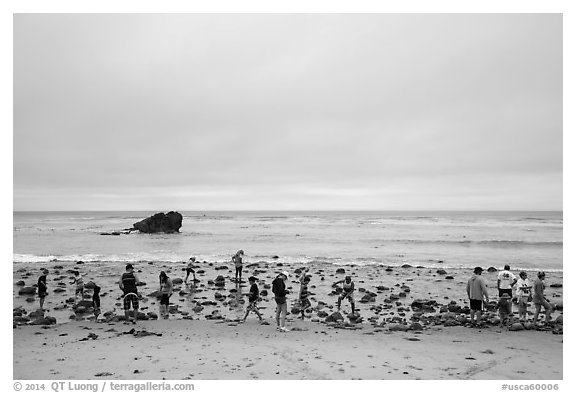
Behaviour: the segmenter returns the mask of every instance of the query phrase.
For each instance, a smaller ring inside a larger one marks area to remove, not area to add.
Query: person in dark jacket
[[[119,284],[120,289],[123,291],[123,303],[125,314],[126,324],[130,323],[130,305],[132,305],[133,309],[134,318],[133,323],[136,323],[139,306],[139,299],[138,294],[137,287],[139,283],[138,277],[135,275],[133,265],[128,263],[126,266],[126,271],[121,277]]]
[[[272,292],[274,293],[277,306],[276,310],[276,314],[277,330],[284,332],[287,332],[288,330],[285,326],[285,322],[287,311],[287,304],[286,295],[289,293],[286,289],[285,281],[286,281],[289,275],[288,271],[284,271],[275,278],[272,283]]]
[[[47,295],[47,281],[46,283],[48,273],[50,272],[46,269],[42,269],[42,274],[39,278],[37,283],[38,287],[38,294],[40,309],[44,311],[44,304],[45,298]]]
[[[251,285],[249,293],[249,304],[246,310],[245,315],[242,322],[245,322],[250,311],[254,311],[258,316],[260,321],[263,320],[262,316],[258,310],[257,304],[259,299],[259,289],[256,283],[257,277],[251,276],[248,280]]]
[[[98,321],[98,317],[100,313],[101,309],[100,296],[101,287],[96,285],[93,289],[93,294],[92,298],[94,313],[96,321]]]

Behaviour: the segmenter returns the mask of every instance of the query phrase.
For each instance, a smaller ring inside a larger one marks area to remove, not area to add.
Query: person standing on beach
[[[243,322],[247,321],[246,320],[248,315],[249,315],[250,311],[254,311],[258,316],[260,321],[263,320],[262,316],[258,310],[257,303],[259,299],[259,289],[256,283],[257,277],[251,276],[248,280],[251,285],[249,293],[249,304],[246,310],[245,317],[244,315]]]
[[[507,326],[508,326],[509,319],[510,313],[509,311],[511,307],[510,296],[508,293],[503,293],[500,297],[498,303],[498,309],[500,321],[500,327]]]
[[[544,281],[545,277],[545,273],[541,271],[537,273],[537,278],[534,282],[533,288],[534,292],[533,299],[535,307],[534,319],[534,323],[538,323],[538,319],[542,306],[545,310],[545,322],[549,323],[551,319],[552,307],[550,303],[547,300],[544,295],[545,286]]]
[[[100,293],[101,287],[97,285],[95,285],[93,289],[93,294],[92,298],[94,313],[96,320],[97,321],[98,321],[98,317],[100,313],[101,308],[100,297]]]
[[[42,269],[42,274],[39,278],[37,283],[38,289],[38,295],[40,308],[43,312],[44,311],[44,307],[43,309],[45,298],[47,295],[47,276],[49,273],[48,269]]]
[[[309,268],[305,268],[302,272],[299,279],[301,286],[300,285],[299,297],[300,305],[301,319],[305,319],[305,311],[312,306],[309,299],[308,285],[310,281],[310,276],[306,274],[309,270]]]
[[[168,319],[169,315],[169,299],[172,294],[173,290],[173,286],[172,281],[163,270],[161,272],[159,277],[160,281],[160,290],[161,294],[160,307],[160,317],[165,318],[163,319]]]
[[[467,292],[470,303],[470,308],[471,322],[472,326],[479,325],[483,309],[483,301],[488,304],[489,300],[489,297],[486,285],[481,275],[483,270],[481,267],[475,267],[473,276],[468,280],[467,287]]]
[[[286,295],[289,293],[286,289],[285,281],[286,281],[289,275],[288,271],[284,271],[274,279],[272,283],[272,291],[275,296],[275,301],[277,305],[276,314],[277,330],[284,332],[290,331],[285,327],[285,323],[287,311],[287,302]]]
[[[232,258],[233,263],[234,261],[235,269],[235,281],[237,282],[241,282],[242,278],[242,274],[243,262],[242,257],[244,256],[244,252],[243,250],[239,250]]]
[[[498,273],[497,281],[498,295],[500,298],[506,292],[512,299],[512,287],[518,282],[514,274],[510,272],[510,267],[507,263],[503,270]]]
[[[516,295],[518,300],[518,311],[520,321],[525,321],[526,319],[528,303],[529,303],[531,297],[532,283],[528,280],[526,271],[521,271],[519,274],[520,278],[517,283],[516,291]]]
[[[353,293],[355,289],[354,284],[351,276],[346,276],[344,280],[337,281],[333,285],[333,287],[338,285],[338,284],[342,283],[342,291],[338,298],[337,305],[337,310],[340,311],[341,307],[341,303],[343,299],[348,299],[351,305],[352,313],[353,315],[355,312],[355,306]]]
[[[126,264],[126,271],[121,277],[119,285],[120,288],[123,292],[123,302],[125,313],[126,324],[130,323],[130,305],[132,305],[134,317],[133,323],[135,324],[137,319],[137,315],[139,307],[139,301],[138,297],[137,286],[140,282],[134,272],[133,264]]]
[[[193,279],[194,283],[196,281],[195,272],[193,268],[194,265],[193,265],[196,260],[196,258],[194,257],[190,257],[190,261],[187,266],[186,271],[187,274],[185,279],[184,281],[186,285],[187,283],[187,281],[190,274],[191,272],[193,275]]]
[[[81,301],[83,299],[84,289],[84,284],[83,279],[79,271],[74,271],[74,277],[72,282],[70,283],[76,285],[75,296],[76,300],[78,296],[79,294],[80,296]]]

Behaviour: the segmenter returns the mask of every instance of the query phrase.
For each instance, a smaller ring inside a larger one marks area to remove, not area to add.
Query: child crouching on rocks
[[[242,321],[245,322],[250,311],[254,311],[258,316],[260,321],[263,321],[262,315],[260,313],[257,305],[259,298],[259,289],[256,283],[257,277],[251,276],[248,280],[250,284],[249,299],[249,305],[247,306],[246,313]]]

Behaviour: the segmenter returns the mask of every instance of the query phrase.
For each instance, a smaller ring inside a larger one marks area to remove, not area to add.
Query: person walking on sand
[[[79,271],[74,271],[74,275],[73,280],[71,283],[76,285],[75,294],[75,299],[77,300],[78,295],[80,295],[80,300],[84,299],[83,298],[84,290],[84,283],[83,278],[80,273]]]
[[[239,250],[232,258],[232,260],[235,266],[235,281],[237,282],[241,282],[242,278],[242,274],[243,262],[242,257],[244,256],[244,252],[243,250]]]
[[[498,295],[500,298],[505,292],[512,298],[513,294],[512,293],[512,289],[517,282],[517,279],[514,274],[510,272],[510,265],[506,264],[503,270],[498,273],[497,281]]]
[[[337,281],[331,286],[335,287],[339,285],[337,284],[342,284],[342,291],[338,297],[337,306],[337,310],[340,311],[341,307],[341,301],[347,298],[351,305],[352,313],[353,315],[355,312],[355,306],[354,297],[353,292],[354,294],[355,288],[354,283],[351,276],[346,276],[344,280]]]
[[[45,298],[47,295],[47,276],[49,273],[48,269],[44,269],[42,270],[42,274],[38,279],[37,285],[38,287],[38,291],[39,305],[41,310],[44,311],[44,304]]]
[[[259,312],[257,304],[259,299],[259,289],[256,283],[258,279],[252,275],[248,280],[250,284],[249,299],[249,304],[246,309],[246,312],[244,316],[243,321],[244,322],[246,321],[247,317],[251,311],[255,312],[261,322],[264,321],[260,312]]]
[[[470,303],[470,307],[471,325],[474,326],[479,325],[483,310],[483,301],[487,304],[489,301],[489,297],[486,285],[481,275],[483,270],[481,267],[475,267],[473,276],[467,281],[467,292]]]
[[[98,322],[98,318],[101,310],[100,295],[101,286],[95,285],[93,289],[92,303],[93,303],[94,314],[96,322]]]
[[[137,287],[140,282],[134,271],[133,265],[129,263],[126,266],[126,271],[121,277],[119,284],[120,289],[123,291],[123,304],[125,312],[125,317],[126,321],[125,324],[130,324],[130,305],[132,305],[134,317],[133,323],[135,324],[137,319],[137,315],[139,307],[139,301]]]
[[[163,270],[161,272],[159,277],[160,281],[160,290],[161,294],[160,305],[160,317],[165,319],[169,319],[169,299],[172,294],[173,290],[173,286],[172,281]]]
[[[289,293],[286,289],[285,281],[286,281],[289,275],[288,271],[284,271],[274,279],[272,283],[272,291],[275,296],[275,301],[277,305],[276,310],[276,314],[277,330],[284,332],[290,331],[285,327],[285,323],[287,311],[287,302],[286,295]]]
[[[545,310],[545,322],[549,323],[551,319],[551,314],[553,310],[551,304],[547,300],[544,295],[545,286],[544,281],[545,277],[545,273],[541,271],[537,273],[537,278],[534,282],[533,287],[534,294],[533,295],[533,301],[535,306],[534,321],[535,325],[538,321],[538,319],[542,306]]]
[[[194,257],[190,257],[190,261],[187,266],[186,271],[186,277],[184,281],[186,285],[190,274],[191,272],[193,276],[193,282],[197,281],[196,280],[195,272],[193,268],[194,267],[194,263],[196,260],[196,258]]]
[[[526,271],[521,271],[519,274],[520,278],[517,283],[516,291],[516,295],[518,300],[518,310],[519,318],[522,322],[526,320],[527,310],[528,304],[532,295],[531,296],[532,287],[532,283],[528,280]]]

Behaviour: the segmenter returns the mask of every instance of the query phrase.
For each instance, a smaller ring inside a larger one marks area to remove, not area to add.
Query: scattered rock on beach
[[[336,270],[336,274],[345,274],[345,269],[343,268],[339,268]]]
[[[19,281],[17,281],[15,285],[20,286],[24,286],[25,284],[25,282],[21,280]]]
[[[344,318],[340,312],[335,312],[326,317],[325,322],[332,322],[343,321],[344,319]]]
[[[35,294],[36,292],[36,288],[34,287],[22,287],[18,292],[19,295],[26,295]]]
[[[441,275],[445,275],[448,273],[443,269],[439,269],[435,272],[438,274]]]
[[[52,325],[56,324],[56,318],[47,316],[49,317],[47,317],[39,318],[29,323],[31,325]]]

